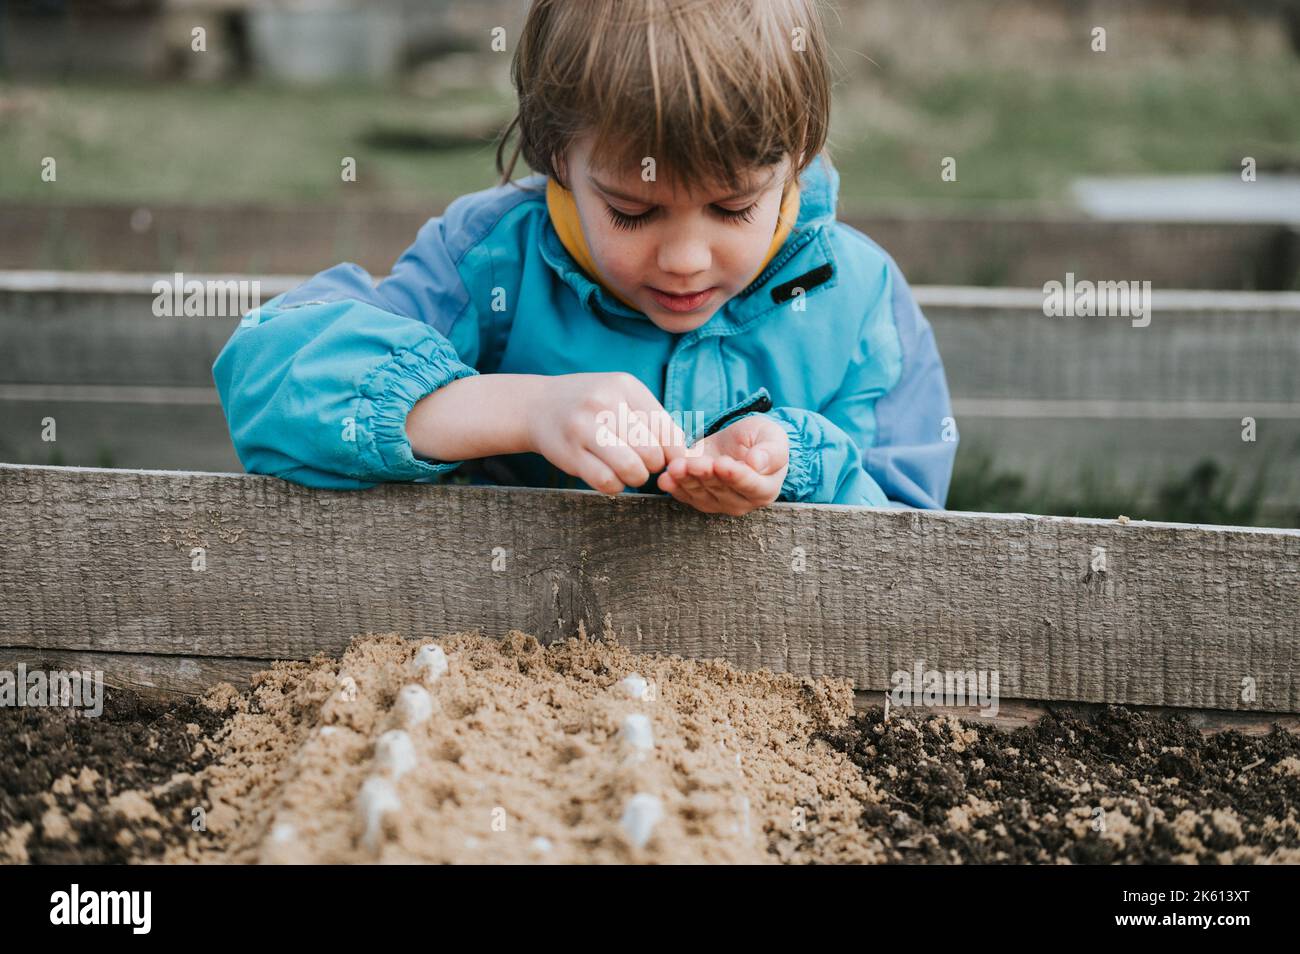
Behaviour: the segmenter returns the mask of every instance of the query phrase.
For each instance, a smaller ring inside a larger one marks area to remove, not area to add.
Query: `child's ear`
[[[555,174],[556,181],[567,190],[569,189],[568,183],[568,167],[565,155],[552,154],[551,161],[552,169]]]

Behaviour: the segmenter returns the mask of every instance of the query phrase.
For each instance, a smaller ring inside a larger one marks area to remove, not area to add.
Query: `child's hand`
[[[680,501],[707,513],[720,513],[739,516],[772,503],[778,496],[788,470],[789,444],[784,428],[774,420],[761,414],[750,414],[690,447],[691,456],[682,456],[671,461],[666,471],[659,476],[658,487]]]
[[[525,403],[530,447],[559,469],[586,482],[592,488],[607,494],[621,493],[626,486],[638,488],[686,452],[686,436],[646,386],[632,374],[622,372],[569,374],[546,377],[534,400]]]

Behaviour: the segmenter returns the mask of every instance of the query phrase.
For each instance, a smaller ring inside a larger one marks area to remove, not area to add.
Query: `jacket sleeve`
[[[452,203],[444,216],[429,220],[378,287],[365,270],[349,262],[329,269],[246,315],[213,364],[214,379],[239,458],[249,472],[273,475],[311,486],[346,489],[367,487],[383,481],[429,481],[460,464],[417,458],[405,433],[405,418],[416,401],[452,381],[475,374],[483,336],[479,317],[456,267],[464,240],[463,198]]]
[[[790,444],[789,468],[778,499],[800,502],[941,509],[946,499],[957,445],[957,436],[944,372],[931,329],[897,267],[891,259],[878,297],[868,310],[856,350],[840,388],[820,411],[780,405],[765,412],[785,428]]]

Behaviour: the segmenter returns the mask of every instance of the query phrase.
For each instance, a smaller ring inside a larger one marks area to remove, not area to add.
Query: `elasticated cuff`
[[[361,386],[357,420],[359,445],[365,439],[368,443],[360,447],[364,466],[375,474],[377,480],[394,481],[428,478],[453,470],[464,461],[434,462],[415,457],[406,432],[406,419],[415,403],[432,392],[458,379],[479,374],[475,369],[463,363],[451,348],[432,337],[411,348],[395,352],[392,358],[374,370]]]
[[[781,408],[767,413],[785,429],[789,444],[789,460],[787,474],[778,496],[780,500],[798,502],[809,496],[814,488],[818,487],[821,479],[820,466],[819,441],[807,431],[807,420],[798,421]]]

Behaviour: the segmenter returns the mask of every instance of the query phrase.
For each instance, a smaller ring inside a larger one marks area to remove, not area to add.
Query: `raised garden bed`
[[[0,666],[100,670],[112,690],[100,719],[71,718],[60,708],[0,708],[1,761],[22,767],[0,784],[0,849],[11,860],[325,861],[1298,862],[1300,534],[1295,531],[780,504],[737,520],[703,516],[660,497],[478,487],[382,486],[363,492],[323,492],[253,476],[0,466],[0,606]],[[928,711],[898,704],[898,675],[918,670],[996,675],[993,705]],[[434,678],[423,665],[437,641],[447,670]],[[401,633],[353,642],[357,632]]]
[[[278,665],[241,695],[225,684],[197,700],[152,703],[131,690],[113,691],[101,720],[69,718],[63,711],[0,709],[0,759],[20,767],[0,788],[0,851],[7,862],[517,862],[1300,863],[1300,737],[1278,728],[1267,734],[1203,733],[1180,719],[1106,706],[1087,719],[1051,714],[1015,731],[919,710],[873,707],[857,712],[847,682],[739,671],[723,663],[634,654],[612,642],[572,639],[547,646],[514,632],[499,641],[470,633],[419,643],[394,636],[360,639],[341,657]],[[421,645],[441,645],[448,667],[437,677],[421,664]],[[634,738],[636,717],[644,717],[648,748]],[[646,817],[628,817],[634,803],[656,806]]]

